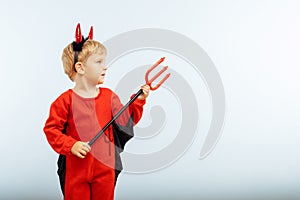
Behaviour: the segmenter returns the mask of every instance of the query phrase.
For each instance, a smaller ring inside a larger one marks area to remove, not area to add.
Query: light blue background
[[[122,174],[116,189],[116,199],[271,199],[300,199],[300,193],[300,135],[300,93],[300,58],[300,2],[295,0],[257,0],[239,1],[235,0],[191,1],[169,0],[159,1],[32,1],[7,1],[1,4],[0,13],[1,25],[0,56],[1,60],[0,83],[1,98],[0,109],[1,146],[0,199],[61,199],[56,172],[56,162],[57,156],[49,146],[42,131],[50,104],[60,93],[73,86],[64,74],[60,60],[62,48],[72,41],[76,24],[81,21],[83,33],[88,32],[89,26],[93,25],[95,29],[95,39],[104,41],[123,32],[143,28],[155,28],[168,29],[185,35],[200,45],[212,59],[223,81],[226,97],[226,118],[222,136],[213,152],[203,160],[198,160],[203,137],[200,133],[186,153],[172,165],[167,168],[148,174]],[[201,117],[211,114],[210,108],[200,109]],[[209,122],[204,119],[203,130],[208,127]],[[193,84],[195,91],[199,90],[198,85]],[[201,99],[202,94],[197,92],[197,98]],[[148,122],[146,112],[144,121]],[[188,76],[188,69],[183,75]],[[114,84],[108,81],[109,86]]]

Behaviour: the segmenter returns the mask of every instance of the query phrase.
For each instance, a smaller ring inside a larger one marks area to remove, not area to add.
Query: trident
[[[168,66],[164,66],[160,71],[149,80],[149,75],[158,65],[164,61],[165,57],[163,57],[157,61],[150,69],[148,69],[145,75],[145,81],[147,85],[149,85],[151,91],[152,89],[152,91],[157,89],[169,78],[171,74],[169,73],[163,78],[161,80],[157,85],[153,86],[152,85],[153,82],[164,72],[168,69]],[[88,142],[89,146],[92,146],[95,142],[104,132],[125,110],[129,107],[129,105],[133,103],[138,97],[140,95],[144,92],[143,91],[141,88],[134,96],[135,97],[131,98],[129,102],[123,106],[121,110],[107,123],[101,131],[97,133],[91,141]]]

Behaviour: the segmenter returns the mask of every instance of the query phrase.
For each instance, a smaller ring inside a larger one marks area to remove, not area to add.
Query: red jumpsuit
[[[46,122],[44,129],[48,142],[55,151],[60,154],[66,155],[66,170],[64,192],[64,199],[67,200],[113,200],[114,196],[115,176],[115,158],[114,137],[111,125],[105,132],[93,145],[91,150],[84,159],[79,158],[71,153],[71,149],[75,142],[79,141],[88,142],[102,129],[123,106],[120,101],[117,95],[107,88],[100,88],[99,94],[94,98],[84,98],[78,95],[70,89],[65,92],[56,99],[51,105],[49,117]],[[139,121],[142,115],[145,100],[136,99],[129,107],[116,121],[117,124],[124,126],[126,125],[133,112],[134,125]]]

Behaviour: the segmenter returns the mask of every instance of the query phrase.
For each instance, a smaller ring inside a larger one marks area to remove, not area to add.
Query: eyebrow
[[[100,60],[104,60],[104,58],[98,57],[96,57],[95,60],[98,61]]]

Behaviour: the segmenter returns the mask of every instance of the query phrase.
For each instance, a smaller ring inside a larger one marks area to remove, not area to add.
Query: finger
[[[150,89],[151,88],[147,87],[145,89],[148,94],[150,90]]]
[[[149,92],[149,90],[144,88],[143,91],[144,95],[146,95],[147,96]]]
[[[88,152],[84,149],[82,149],[78,152],[82,155],[85,156],[87,153]]]
[[[84,146],[83,148],[82,146],[82,150],[86,152],[89,152],[91,150],[89,148]]]
[[[77,157],[82,158],[84,158],[86,156],[82,155],[79,151],[77,154]]]
[[[144,86],[143,86],[140,88],[144,91],[143,92],[147,91],[147,88]]]
[[[149,90],[150,88],[150,86],[148,85],[143,85],[142,88],[146,90]]]

